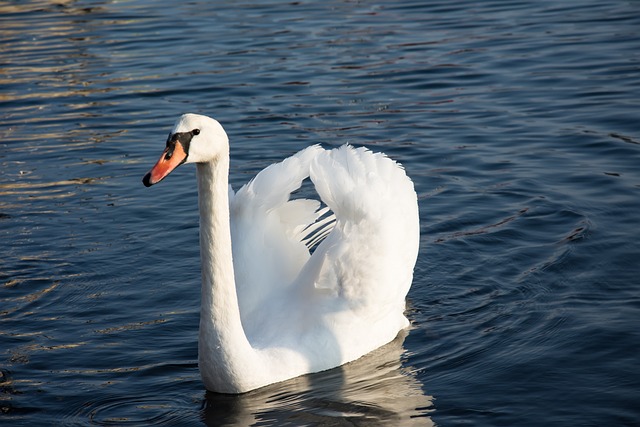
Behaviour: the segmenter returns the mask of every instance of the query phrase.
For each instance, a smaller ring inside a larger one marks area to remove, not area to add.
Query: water
[[[640,3],[633,1],[447,1],[207,2],[200,0],[171,5],[148,1],[33,1],[0,1],[0,422],[4,425],[516,425],[634,425],[639,423],[637,354],[640,349],[640,214]],[[421,250],[407,310],[413,327],[392,344],[352,364],[236,397],[205,393],[196,368],[199,291],[198,233],[194,168],[182,168],[161,185],[146,190],[139,181],[158,156],[174,119],[183,112],[201,112],[219,118],[232,138],[231,183],[237,188],[263,167],[315,142],[334,147],[346,142],[384,151],[404,164],[419,193],[422,225]]]

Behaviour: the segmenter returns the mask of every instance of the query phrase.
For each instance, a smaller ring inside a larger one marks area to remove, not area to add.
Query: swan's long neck
[[[211,162],[197,164],[197,173],[200,220],[200,243],[202,271],[202,291],[199,338],[199,366],[203,380],[208,389],[224,390],[220,387],[228,386],[230,392],[237,392],[239,378],[246,376],[246,371],[255,365],[254,352],[247,339],[242,326],[235,284],[232,255],[228,184],[229,159],[228,154],[222,156]]]

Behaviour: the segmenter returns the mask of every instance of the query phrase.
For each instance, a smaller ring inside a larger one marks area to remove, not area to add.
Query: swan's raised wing
[[[374,153],[364,148],[356,148],[346,145],[336,149],[319,153],[311,162],[310,177],[323,202],[335,213],[336,219],[335,227],[315,251],[301,273],[299,281],[311,282],[316,289],[339,297],[349,305],[350,309],[357,311],[359,307],[366,307],[367,315],[383,318],[393,312],[401,314],[404,308],[405,298],[411,284],[419,243],[419,226],[417,198],[413,185],[401,166],[381,153]]]
[[[309,319],[331,323],[344,312],[347,317],[339,320],[367,330],[376,324],[381,338],[362,337],[363,343],[352,347],[374,348],[390,340],[407,321],[403,315],[405,298],[410,286],[418,250],[419,234],[417,199],[413,186],[401,166],[384,155],[348,145],[328,151],[316,146],[310,147],[279,163],[269,166],[235,194],[230,193],[231,228],[234,264],[240,309],[244,328],[250,340],[258,340],[270,329],[264,327],[265,322],[296,322],[302,325]],[[307,177],[311,178],[317,192],[328,208],[322,208],[319,201],[307,199],[290,200],[290,196]],[[311,256],[307,246],[319,243]]]
[[[315,243],[304,239],[309,233],[309,228],[326,210],[320,209],[320,202],[315,200],[301,199],[290,200],[290,194],[301,187],[302,181],[308,177],[311,162],[323,149],[318,146],[311,146],[279,163],[273,164],[263,170],[250,182],[244,186],[236,193],[230,192],[231,233],[234,268],[239,303],[245,329],[251,329],[251,323],[261,317],[253,315],[255,310],[261,307],[273,305],[271,299],[279,297],[281,291],[291,285],[310,256],[307,244]],[[325,222],[317,231],[321,232],[332,225]]]

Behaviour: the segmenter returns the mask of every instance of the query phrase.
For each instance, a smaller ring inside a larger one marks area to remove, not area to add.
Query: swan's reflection
[[[316,374],[308,375],[270,386],[242,395],[223,395],[207,392],[204,404],[203,417],[206,424],[212,426],[231,425],[238,426],[259,424],[264,425],[364,425],[431,426],[432,422],[428,415],[432,408],[432,397],[424,394],[419,380],[401,365],[402,345],[407,332],[404,332],[391,343],[347,365]]]

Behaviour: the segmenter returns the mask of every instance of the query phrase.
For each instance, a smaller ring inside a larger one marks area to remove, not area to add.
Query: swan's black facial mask
[[[180,132],[169,134],[166,144],[165,155],[165,160],[168,160],[172,157],[177,143],[180,143],[184,152],[187,155],[181,163],[185,163],[184,162],[188,156],[189,149],[192,138],[200,133],[199,129],[195,129],[189,132]]]
[[[157,163],[153,167],[143,178],[144,185],[148,187],[159,182],[172,172],[176,168],[182,164],[187,160],[190,144],[194,136],[200,133],[199,129],[195,129],[189,132],[181,132],[170,134],[167,140],[165,149]]]

